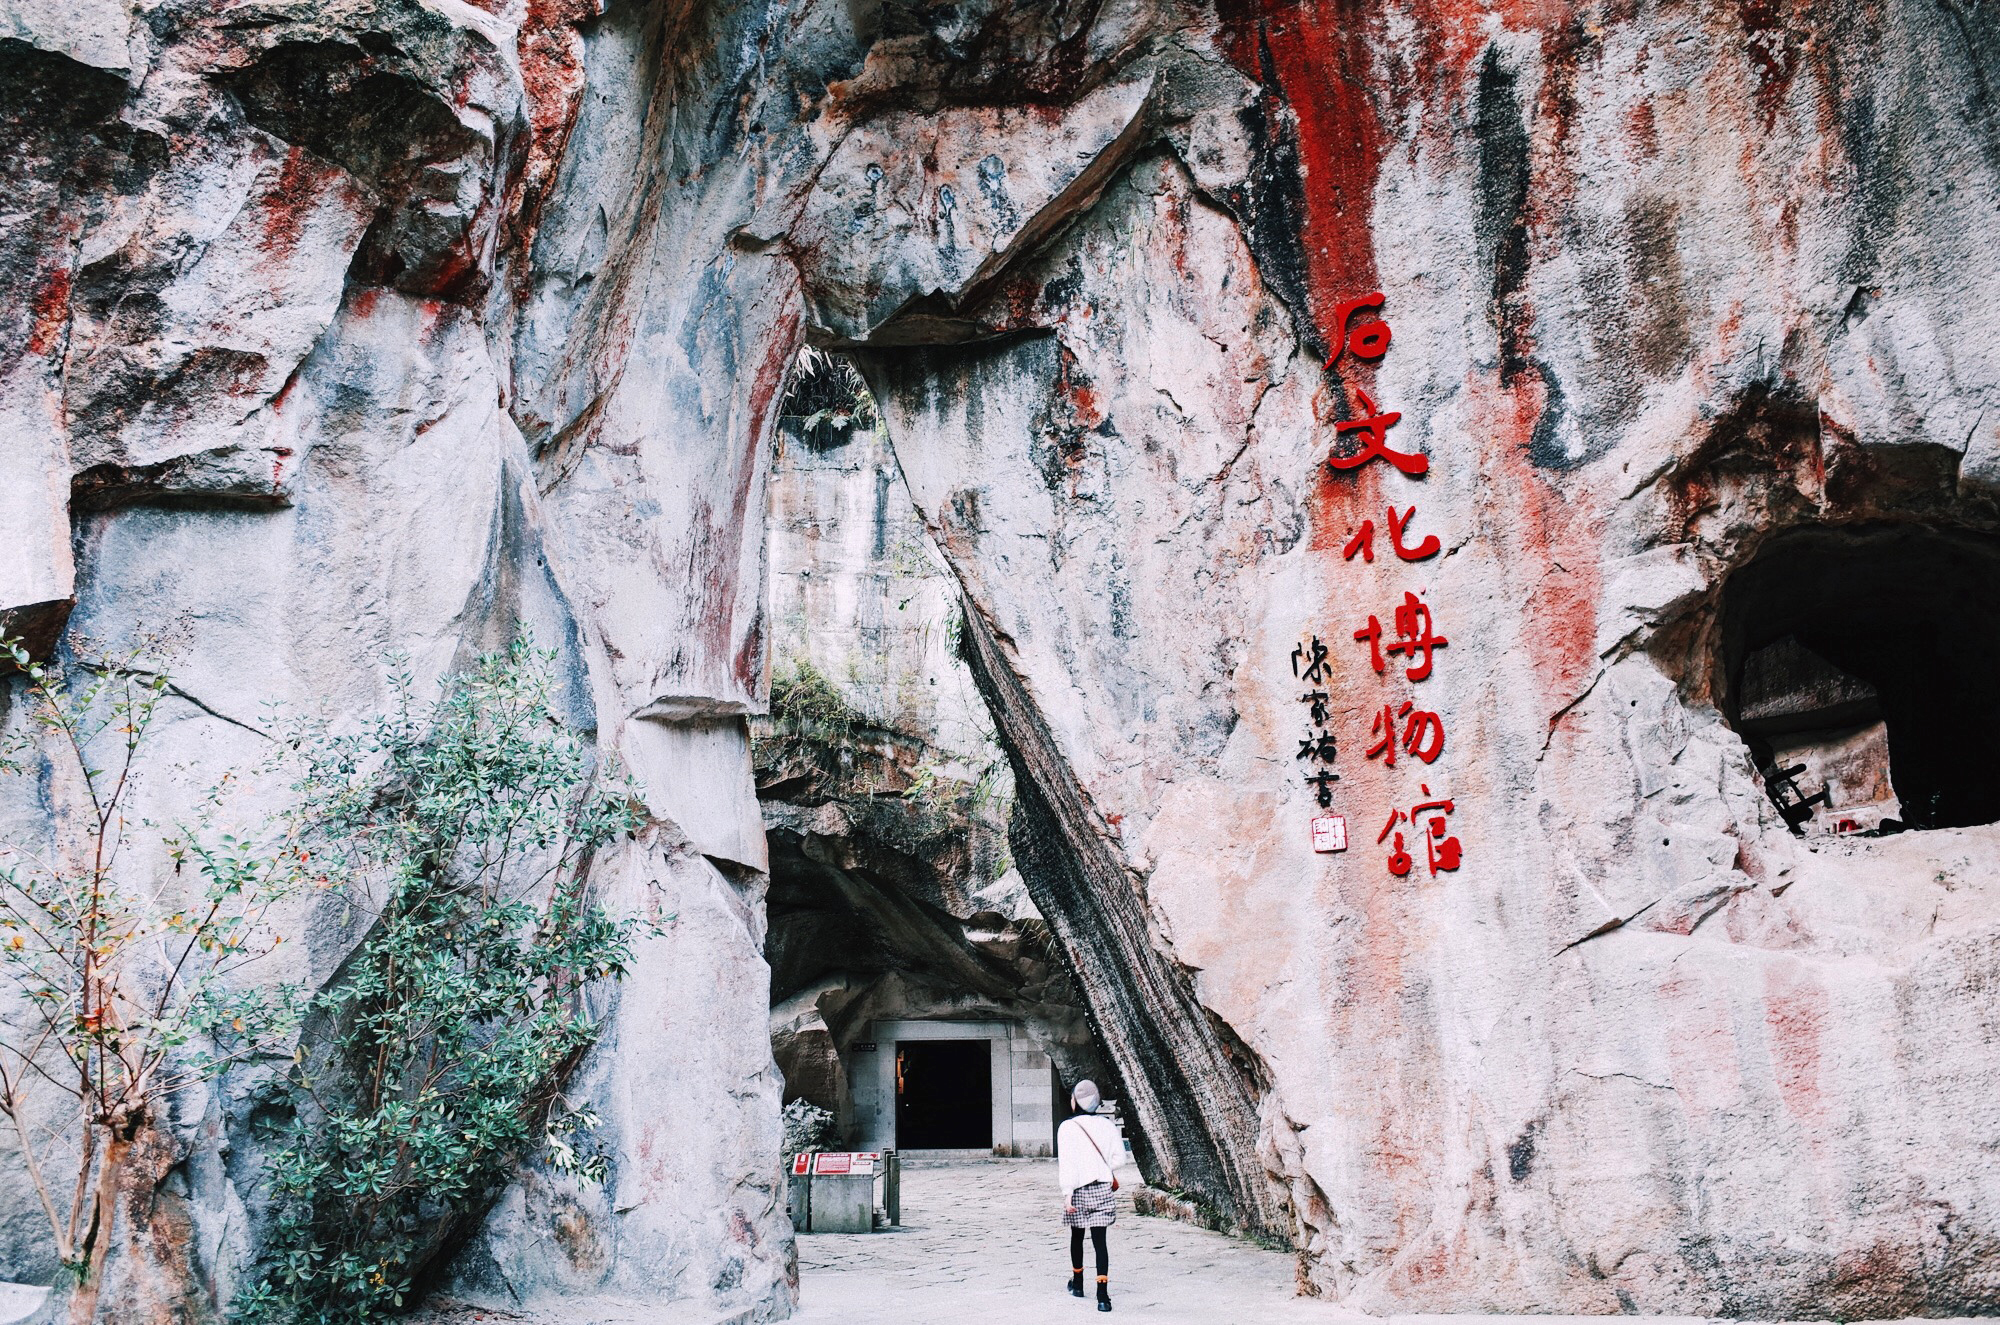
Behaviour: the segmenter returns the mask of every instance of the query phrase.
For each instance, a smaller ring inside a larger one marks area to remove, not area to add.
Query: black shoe
[[[1082,1281],[1082,1271],[1077,1271],[1067,1282],[1068,1292],[1079,1299],[1085,1297]]]
[[[1098,1285],[1096,1307],[1099,1312],[1111,1312],[1112,1306],[1108,1294],[1108,1286],[1101,1280]]]

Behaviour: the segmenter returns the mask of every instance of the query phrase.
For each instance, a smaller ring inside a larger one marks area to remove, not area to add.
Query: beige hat
[[[1097,1086],[1091,1081],[1087,1079],[1078,1082],[1072,1093],[1072,1103],[1079,1110],[1086,1113],[1095,1113],[1101,1105],[1101,1096]]]

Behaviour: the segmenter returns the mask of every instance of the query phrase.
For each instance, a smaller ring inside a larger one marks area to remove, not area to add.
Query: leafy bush
[[[0,771],[43,781],[55,806],[52,842],[0,841],[0,966],[25,998],[25,1026],[9,1026],[0,1041],[0,1111],[13,1125],[32,1187],[48,1220],[58,1257],[71,1280],[74,1314],[89,1318],[132,1142],[142,1130],[159,1122],[168,1098],[239,1060],[284,1041],[296,1025],[296,990],[232,988],[229,978],[283,941],[263,923],[270,906],[315,882],[309,855],[294,843],[264,834],[254,841],[212,831],[224,789],[211,790],[203,815],[165,836],[175,877],[155,878],[126,852],[138,758],[172,683],[139,649],[117,658],[96,656],[87,641],[71,641],[76,685],[62,668],[33,661],[18,641],[0,639],[0,650],[23,678],[28,720],[0,739]],[[75,1168],[72,1181],[57,1182],[50,1163]]]
[[[296,788],[315,837],[360,898],[377,898],[372,929],[333,983],[313,1001],[312,1051],[303,1053],[293,1079],[294,1124],[267,1162],[273,1215],[262,1279],[236,1300],[237,1319],[257,1325],[362,1325],[402,1308],[425,1264],[487,1206],[515,1162],[541,1139],[556,1166],[591,1181],[603,1177],[603,1160],[580,1157],[575,1143],[597,1119],[563,1107],[560,1084],[599,1031],[583,996],[591,981],[623,976],[633,925],[611,919],[587,898],[586,870],[595,849],[640,827],[632,797],[594,774],[590,747],[561,726],[550,705],[553,657],[523,644],[485,660],[420,713],[404,676],[392,711],[351,735],[309,726],[291,734],[303,771]]]

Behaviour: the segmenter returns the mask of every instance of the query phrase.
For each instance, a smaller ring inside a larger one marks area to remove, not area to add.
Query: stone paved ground
[[[1099,1319],[1091,1304],[1068,1297],[1062,1288],[1068,1252],[1051,1160],[980,1160],[904,1170],[901,1230],[866,1235],[809,1235],[798,1238],[802,1301],[799,1325],[888,1325],[899,1322],[965,1321],[983,1325],[1026,1325]],[[1136,1170],[1121,1169],[1120,1219],[1111,1231],[1112,1319],[1168,1325],[1273,1325],[1310,1321],[1325,1325],[1358,1318],[1327,1305],[1294,1297],[1294,1257],[1170,1220],[1138,1217],[1131,1211],[1129,1189],[1139,1181]]]
[[[904,1170],[902,1229],[867,1235],[804,1235],[798,1239],[802,1302],[796,1325],[1078,1325],[1101,1318],[1090,1302],[1071,1299],[1063,1290],[1068,1238],[1059,1225],[1052,1161],[978,1159]],[[1140,1179],[1130,1167],[1122,1169],[1121,1217],[1112,1232],[1113,1321],[1134,1325],[1602,1325],[1604,1318],[1433,1316],[1366,1317],[1324,1302],[1294,1296],[1293,1257],[1167,1219],[1136,1217],[1128,1192]],[[558,1313],[520,1314],[444,1304],[409,1319],[408,1325],[738,1325],[688,1308],[590,1301],[569,1303]],[[1693,1318],[1649,1317],[1626,1325],[1722,1325]]]

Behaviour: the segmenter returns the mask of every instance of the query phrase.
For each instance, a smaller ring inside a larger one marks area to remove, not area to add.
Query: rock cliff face
[[[754,724],[754,763],[771,856],[766,956],[772,967],[772,1036],[788,1099],[803,1098],[834,1112],[854,1144],[868,1144],[869,1119],[856,1119],[846,1061],[873,1021],[915,1017],[1017,1022],[1070,1081],[1104,1072],[1082,1006],[1010,854],[1007,831],[1014,805],[1010,770],[973,677],[960,656],[961,595],[919,520],[880,426],[837,426],[821,399],[852,407],[857,380],[831,364],[801,376],[788,398],[771,476],[769,541],[773,674],[772,715]]]
[[[1879,1315],[1990,1308],[1997,1260],[1994,788],[1986,771],[2000,475],[2000,20],[1989,0],[1351,6],[1286,0],[685,3],[10,0],[0,8],[8,295],[0,325],[0,610],[41,649],[71,628],[114,641],[186,617],[181,699],[147,792],[157,813],[256,754],[262,701],[378,705],[388,649],[433,678],[528,623],[570,658],[577,714],[641,781],[656,826],[600,876],[614,903],[675,917],[642,955],[578,1087],[605,1112],[613,1180],[593,1191],[526,1170],[452,1271],[462,1292],[517,1299],[675,1295],[768,1318],[790,1305],[763,945],[766,864],[745,721],[765,703],[764,486],[786,369],[803,340],[847,349],[870,378],[913,498],[966,597],[965,646],[1018,784],[1013,854],[1085,997],[1157,1174],[1296,1242],[1310,1286],[1371,1308]],[[254,1255],[254,1146],[231,1086],[185,1106],[160,1194],[193,1252],[157,1266],[152,1301],[213,1304]],[[1777,754],[1879,719],[1902,834],[1797,836]],[[1774,734],[1757,655],[1797,648],[1876,704]],[[0,1183],[7,1274],[41,1271],[13,1181]],[[296,973],[325,979],[345,940],[310,917]],[[1312,850],[1317,768],[1350,847]]]
[[[9,3],[0,30],[9,202],[4,390],[7,526],[0,604],[40,648],[68,626],[112,645],[184,622],[176,701],[150,752],[142,814],[166,818],[228,770],[257,763],[264,702],[357,715],[383,705],[392,651],[425,683],[526,627],[566,656],[574,717],[643,784],[654,826],[597,871],[613,906],[670,919],[641,949],[603,1039],[572,1086],[604,1116],[610,1181],[584,1189],[539,1168],[524,1172],[448,1275],[462,1295],[507,1300],[682,1297],[767,1318],[790,1308],[790,1231],[777,1188],[779,1078],[769,1052],[763,934],[764,843],[750,773],[746,721],[762,687],[762,480],[772,407],[798,322],[777,262],[729,252],[725,237],[749,212],[739,123],[690,115],[756,67],[745,15],[552,4],[91,4]],[[201,1318],[243,1281],[256,1251],[258,1157],[245,1080],[233,1073],[211,1099],[182,1099],[153,1215],[137,1200],[128,1214],[181,1232],[115,1264],[99,1314],[117,1321]],[[355,937],[331,914],[286,918],[308,940],[268,976],[327,980]],[[8,1178],[0,1275],[47,1280],[26,1183]],[[157,849],[130,867],[172,884]],[[14,823],[59,802],[48,802],[8,805]]]

